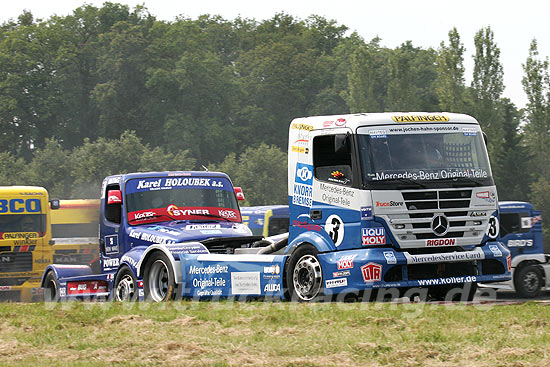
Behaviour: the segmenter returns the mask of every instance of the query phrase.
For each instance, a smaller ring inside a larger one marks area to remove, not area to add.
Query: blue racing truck
[[[511,254],[499,241],[499,226],[496,189],[493,182],[484,138],[477,121],[470,116],[446,113],[375,113],[299,118],[290,123],[288,157],[289,233],[263,239],[255,235],[243,224],[232,184],[226,174],[207,172],[169,172],[117,175],[104,179],[101,195],[100,252],[101,272],[97,275],[88,266],[50,265],[45,271],[42,282],[47,300],[93,297],[102,297],[118,300],[146,299],[160,301],[177,298],[203,299],[264,297],[289,299],[307,302],[337,295],[362,294],[374,289],[391,290],[391,296],[413,297],[425,290],[431,299],[472,299],[477,283],[510,280]]]
[[[544,290],[548,290],[550,286],[550,254],[545,254],[543,243],[541,212],[535,209],[532,204],[526,202],[512,201],[504,201],[499,203],[501,240],[510,251],[512,257],[511,264],[512,280],[500,283],[491,283],[488,287],[504,290],[513,290],[522,297],[527,298],[537,297]]]

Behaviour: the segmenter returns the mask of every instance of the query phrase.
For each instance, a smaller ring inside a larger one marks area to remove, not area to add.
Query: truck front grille
[[[7,252],[0,254],[0,272],[8,273],[9,272],[24,272],[31,271],[33,262],[32,256],[32,252]]]
[[[405,248],[424,247],[426,240],[434,239],[449,238],[463,239],[463,244],[476,243],[483,237],[492,210],[476,210],[471,208],[472,189],[435,189],[415,191],[405,190],[401,192],[405,206],[381,217],[386,219],[394,236],[397,240],[400,246]],[[435,215],[444,215],[449,223],[448,231],[442,236],[435,234],[431,227]]]

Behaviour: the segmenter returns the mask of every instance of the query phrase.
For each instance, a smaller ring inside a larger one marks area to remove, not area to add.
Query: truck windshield
[[[0,239],[12,239],[7,233],[24,232],[29,232],[38,233],[39,237],[44,236],[46,224],[46,216],[43,214],[10,214],[8,215],[0,215]]]
[[[388,181],[404,184],[415,184],[424,185],[429,183],[446,181],[455,184],[471,186],[484,186],[493,184],[492,176],[483,138],[478,128],[465,128],[460,132],[399,134],[388,134],[385,130],[373,131],[372,129],[360,128],[358,132],[358,143],[362,168],[362,176],[365,183],[371,186],[384,183],[387,188]]]
[[[221,220],[241,222],[241,218],[233,188],[231,184],[226,178],[220,177],[211,178],[207,177],[194,178],[190,177],[165,177],[161,178],[133,179],[128,181],[126,185],[126,205],[128,221],[132,224],[146,223],[156,221],[184,220],[188,219],[205,220]]]

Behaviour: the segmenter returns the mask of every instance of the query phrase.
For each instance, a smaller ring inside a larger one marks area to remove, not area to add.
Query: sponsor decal
[[[360,208],[361,218],[361,220],[372,220],[373,218],[372,207],[370,206],[365,206]]]
[[[487,212],[479,211],[474,211],[469,215],[472,217],[483,217],[487,215]]]
[[[271,292],[280,292],[281,288],[280,284],[277,284],[269,283],[264,286],[264,293]]]
[[[348,270],[345,270],[341,271],[333,272],[333,278],[342,277],[346,277],[351,275],[351,272]]]
[[[502,257],[502,255],[503,255],[501,251],[498,247],[497,245],[489,245],[489,248],[492,253],[493,253],[494,257]]]
[[[385,236],[385,230],[381,227],[375,228],[362,228],[362,246],[375,245],[380,245],[386,243]]]
[[[137,261],[133,258],[127,255],[123,255],[120,261],[124,263],[124,262],[130,264],[132,267],[137,268]]]
[[[298,146],[292,145],[291,147],[291,151],[296,153],[300,153],[307,154],[309,153],[309,148],[307,147]]]
[[[99,293],[103,293],[108,292],[108,286],[107,282],[103,281],[85,281],[81,282],[67,282],[67,294],[72,295],[84,294]]]
[[[529,247],[533,246],[533,240],[531,239],[526,240],[524,239],[519,239],[515,240],[508,240],[507,245],[509,247]]]
[[[108,236],[104,236],[105,250],[106,255],[117,254],[119,253],[118,236],[118,235],[106,235]]]
[[[313,169],[312,165],[307,164],[298,162],[296,165],[296,170],[294,188],[293,192],[292,203],[299,206],[312,207],[313,198],[313,190],[312,186],[313,180]]]
[[[0,199],[0,213],[41,213],[41,204],[40,199],[31,199],[15,198],[10,200],[4,199]]]
[[[280,274],[280,266],[278,265],[270,265],[272,266],[264,267],[263,272],[266,274]]]
[[[162,244],[174,244],[175,240],[170,239],[166,237],[139,231],[132,229],[131,229],[128,235],[129,237],[153,243]]]
[[[369,282],[380,281],[381,279],[382,269],[382,265],[371,262],[366,264],[361,267],[361,271],[363,278],[364,282]]]
[[[477,136],[477,132],[476,128],[463,128],[462,131],[464,136]]]
[[[428,115],[408,115],[396,116],[392,116],[392,120],[396,122],[447,122],[449,121],[449,117],[442,115],[429,114],[431,115],[426,114]]]
[[[260,272],[231,272],[231,291],[233,295],[241,295],[248,294],[252,295],[261,293],[260,286]]]
[[[337,260],[337,268],[338,270],[351,269],[354,267],[354,261],[353,263],[354,258],[358,255],[346,255]]]
[[[141,212],[135,213],[134,217],[133,219],[135,220],[140,219],[144,219],[155,216],[156,214],[157,213],[150,211],[146,211],[148,212]]]
[[[369,130],[368,132],[371,138],[387,138],[387,131],[385,130]]]
[[[217,229],[221,229],[221,226],[218,224],[194,224],[192,225],[187,225],[185,226],[185,230],[198,230]]]
[[[338,118],[335,122],[335,125],[338,126],[345,126],[346,124],[346,120],[342,118]]]
[[[479,248],[473,251],[431,254],[412,255],[408,253],[404,253],[408,264],[432,263],[451,262],[458,262],[476,260],[481,260],[485,258],[483,251]]]
[[[122,201],[121,192],[116,190],[110,190],[108,193],[107,204],[118,204],[122,203]]]
[[[352,202],[350,198],[353,198],[355,193],[353,189],[331,185],[323,183],[319,183],[319,189],[323,192],[322,197],[322,201],[330,204],[340,206],[351,207]],[[342,181],[338,183],[346,184],[347,182]],[[337,181],[334,179],[330,178],[328,179],[332,181]]]
[[[496,200],[496,195],[494,192],[490,191],[485,191],[481,192],[477,192],[476,195],[477,198],[482,199],[488,202],[489,203],[494,203]]]
[[[50,263],[50,260],[48,259],[41,258],[39,259],[35,259],[35,261],[33,262],[40,264],[46,264]]]
[[[199,266],[191,265],[189,269],[189,274],[195,275],[212,274],[217,274],[228,273],[228,267],[229,266],[225,265],[215,264],[217,265]]]
[[[302,130],[311,131],[315,128],[313,126],[301,123],[294,123],[291,125],[291,129]]]
[[[11,240],[24,240],[29,241],[32,239],[36,239],[39,237],[39,233],[35,232],[3,232],[5,233],[0,233],[1,235],[0,239]]]
[[[0,291],[7,291],[11,290],[11,286],[0,286]]]
[[[347,286],[347,278],[341,278],[337,279],[325,280],[325,288],[330,288],[343,287]]]
[[[214,278],[203,279],[199,279],[195,278],[192,281],[192,285],[194,288],[198,288],[202,290],[206,288],[219,287],[225,287],[226,285],[226,280],[223,278],[212,277]]]
[[[202,234],[209,235],[220,234],[223,232],[219,230],[201,230],[200,233]]]
[[[301,221],[294,220],[293,223],[294,226],[304,229],[308,231],[315,231],[319,232],[322,231],[322,227],[320,225],[310,224],[304,221],[305,222],[299,222]]]
[[[236,219],[237,217],[237,215],[235,211],[230,209],[226,209],[222,210],[218,210],[218,215],[224,218],[231,219]]]
[[[427,239],[426,242],[426,246],[429,247],[449,246],[455,246],[458,239],[454,238],[443,238],[441,239]]]
[[[387,264],[397,264],[397,260],[395,256],[394,252],[390,251],[384,251],[383,254],[386,260]]]
[[[345,126],[347,122],[344,118],[339,118],[333,121],[332,120],[328,120],[323,122],[323,127],[330,127],[333,125],[338,127]]]
[[[337,215],[333,214],[328,217],[325,223],[325,230],[334,243],[337,248],[342,242],[344,237],[344,225],[342,219]]]
[[[507,255],[506,262],[507,260],[507,266],[508,272],[510,272],[512,268],[512,263],[511,254]]]
[[[488,172],[482,169],[466,168],[462,169],[454,169],[432,170],[427,171],[425,170],[405,171],[397,173],[377,172],[372,179],[375,180],[402,179],[402,178],[416,180],[431,180],[455,178],[472,178],[481,179],[489,177]]]
[[[103,268],[105,269],[109,268],[118,267],[119,265],[119,259],[117,258],[109,258],[107,259],[103,259]]]
[[[329,181],[334,182],[341,184],[348,184],[350,181],[350,179],[346,178],[344,174],[340,171],[334,171],[332,172],[331,173],[331,177],[328,178]]]
[[[376,201],[376,207],[400,207],[404,206],[404,202],[398,202],[394,201],[384,202]]]
[[[66,295],[66,288],[65,286],[61,286],[59,290],[60,294],[60,297],[65,297]]]

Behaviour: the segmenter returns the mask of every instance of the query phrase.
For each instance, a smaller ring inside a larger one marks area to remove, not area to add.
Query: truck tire
[[[435,286],[428,288],[428,297],[430,301],[452,301],[456,302],[461,301],[465,301],[469,302],[474,300],[475,294],[477,290],[477,283],[464,283],[458,286],[455,284]]]
[[[542,278],[540,270],[534,265],[525,265],[516,270],[514,274],[514,285],[516,292],[520,297],[527,298],[533,298],[538,296],[541,292],[542,282]]]
[[[289,259],[286,274],[286,284],[289,298],[291,301],[310,302],[318,300],[322,297],[323,291],[323,277],[321,265],[317,256],[317,250],[312,245],[306,244],[299,247],[293,252]]]
[[[123,266],[118,272],[114,282],[113,297],[114,301],[121,302],[130,302],[137,301],[138,297],[138,292],[136,279],[131,270],[127,266]]]
[[[170,262],[167,256],[163,253],[159,251],[155,251],[150,257],[145,268],[143,282],[145,299],[154,302],[161,302],[175,299],[176,294],[176,286],[174,273]]]
[[[44,282],[44,302],[58,302],[60,297],[59,294],[59,286],[57,280],[53,271],[49,271],[46,275]]]

